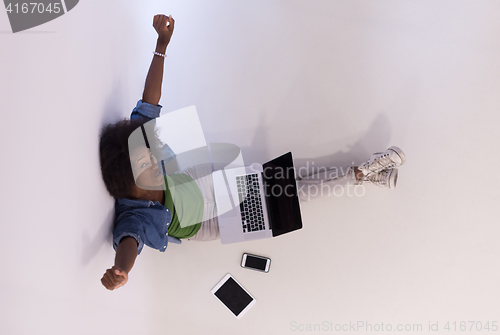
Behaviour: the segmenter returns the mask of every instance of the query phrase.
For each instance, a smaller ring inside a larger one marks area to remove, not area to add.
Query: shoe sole
[[[406,156],[403,151],[399,148],[395,146],[392,146],[387,149],[393,151],[400,157],[402,161],[400,165],[403,165],[406,161]]]
[[[398,173],[398,169],[392,169],[389,178],[389,188],[392,189],[396,188]]]

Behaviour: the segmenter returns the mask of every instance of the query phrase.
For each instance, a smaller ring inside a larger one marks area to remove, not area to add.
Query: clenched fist
[[[128,280],[128,276],[127,272],[115,266],[114,265],[111,269],[107,269],[101,280],[101,283],[109,290],[113,290],[122,286],[126,284]]]
[[[175,22],[171,15],[167,17],[167,15],[159,14],[154,16],[153,22],[153,26],[158,34],[158,41],[160,44],[167,45],[170,41],[174,28],[174,24]]]

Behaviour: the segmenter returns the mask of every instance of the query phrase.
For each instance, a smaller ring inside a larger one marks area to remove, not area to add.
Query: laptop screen
[[[296,184],[295,175],[295,171],[291,152],[289,152],[273,160],[263,164],[264,193],[267,199],[268,207],[268,212],[273,234],[273,236],[277,236],[302,228],[302,223]]]

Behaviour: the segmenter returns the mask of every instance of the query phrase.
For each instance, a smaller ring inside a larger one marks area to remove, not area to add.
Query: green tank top
[[[178,173],[165,176],[165,183],[166,187],[165,196],[165,202],[164,206],[168,208],[172,214],[172,220],[168,228],[168,235],[181,239],[185,239],[193,236],[199,231],[203,217],[204,204],[204,200],[198,186],[194,180],[186,174]]]

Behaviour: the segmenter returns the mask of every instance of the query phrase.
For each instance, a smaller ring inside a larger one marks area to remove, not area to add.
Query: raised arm
[[[107,269],[100,282],[109,290],[113,290],[126,284],[128,280],[128,274],[132,268],[135,262],[135,260],[138,254],[137,241],[132,237],[125,237],[120,242],[116,251],[115,264],[111,269]]]
[[[152,61],[147,75],[142,101],[154,105],[158,105],[161,95],[161,91],[164,63],[164,57],[155,54]],[[153,26],[158,33],[158,37],[155,51],[162,54],[166,54],[166,49],[170,41],[174,28],[174,19],[170,16],[168,17],[162,14],[154,15]]]

